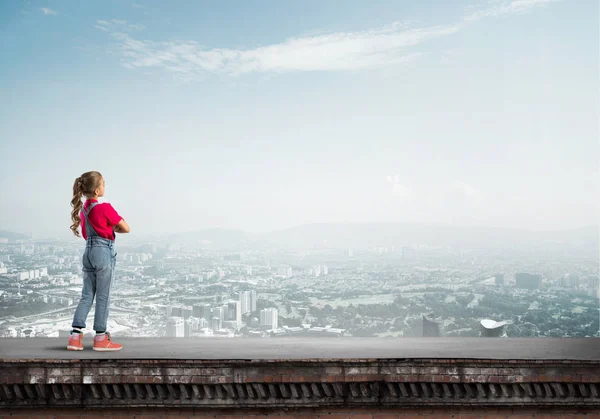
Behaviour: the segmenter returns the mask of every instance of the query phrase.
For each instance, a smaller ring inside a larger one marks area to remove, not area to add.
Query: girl
[[[78,229],[81,225],[82,236],[86,241],[86,246],[83,258],[83,289],[80,301],[75,312],[67,348],[69,350],[83,350],[83,330],[86,326],[86,320],[95,296],[96,302],[94,321],[94,328],[96,335],[94,339],[93,350],[100,351],[117,351],[122,349],[122,345],[113,343],[110,335],[106,330],[110,297],[110,288],[113,280],[116,260],[116,252],[114,247],[115,233],[129,233],[130,229],[128,225],[109,203],[99,203],[98,198],[104,196],[105,183],[101,174],[95,170],[85,173],[75,180],[73,187],[73,198],[70,204],[73,208],[71,216],[73,223],[70,228],[76,236],[80,237]],[[88,199],[82,204],[83,195]]]

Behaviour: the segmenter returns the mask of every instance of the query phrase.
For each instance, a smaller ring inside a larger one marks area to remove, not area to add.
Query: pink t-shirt
[[[110,203],[100,203],[94,207],[88,215],[88,219],[99,236],[113,241],[115,238],[113,227],[119,223],[123,219],[112,206]],[[86,225],[83,210],[80,214],[82,235],[85,240],[87,237],[85,226]],[[98,201],[95,199],[87,199],[83,207],[85,211],[93,203]]]

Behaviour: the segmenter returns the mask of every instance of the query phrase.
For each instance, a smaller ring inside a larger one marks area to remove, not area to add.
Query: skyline
[[[388,222],[498,227],[537,230],[563,230],[598,224],[600,184],[598,174],[598,2],[559,0],[515,0],[486,2],[422,3],[379,1],[368,5],[348,1],[343,9],[335,1],[294,4],[254,1],[232,10],[213,3],[182,2],[176,9],[157,2],[91,2],[84,4],[53,1],[34,1],[0,5],[0,52],[11,64],[0,69],[0,146],[8,152],[0,169],[0,229],[42,236],[68,236],[72,181],[84,171],[98,170],[106,177],[106,197],[137,233],[185,232],[209,228],[234,228],[252,232],[265,232],[316,223]]]
[[[412,246],[429,248],[456,246],[480,249],[503,249],[522,250],[542,245],[547,251],[564,251],[576,249],[586,255],[597,256],[600,226],[591,225],[570,229],[548,230],[534,230],[481,226],[458,226],[446,224],[374,223],[317,223],[307,224],[263,232],[251,232],[240,229],[216,227],[178,232],[155,232],[143,231],[133,236],[128,235],[120,236],[119,243],[127,247],[136,246],[164,241],[171,244],[186,245],[202,243],[214,249],[233,250],[246,247],[268,248],[270,246],[280,249],[314,249],[345,250],[387,249],[388,251]],[[82,240],[71,235],[54,236],[30,235],[15,231],[0,230],[0,238],[8,239],[8,243],[13,244],[23,240],[37,242],[53,241],[67,243]]]

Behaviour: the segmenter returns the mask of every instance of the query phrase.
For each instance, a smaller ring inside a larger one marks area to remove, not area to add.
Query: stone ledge
[[[447,362],[425,359],[407,360],[289,361],[270,362],[230,360],[182,362],[178,360],[153,361],[125,359],[113,360],[91,360],[83,359],[58,362],[32,361],[27,362],[3,361],[0,376],[0,407],[82,406],[95,407],[201,406],[205,408],[241,407],[248,408],[316,407],[333,406],[371,406],[375,407],[452,405],[457,406],[600,406],[600,362],[577,362],[517,360],[509,365],[503,360],[454,360]]]
[[[148,408],[257,409],[281,409],[287,407],[321,409],[326,407],[386,409],[403,407],[450,406],[457,408],[474,407],[588,408],[600,410],[600,339],[323,339],[292,339],[202,340],[123,339],[127,349],[117,353],[97,353],[88,349],[80,352],[65,351],[64,342],[53,339],[0,339],[0,408],[20,409],[35,408]]]

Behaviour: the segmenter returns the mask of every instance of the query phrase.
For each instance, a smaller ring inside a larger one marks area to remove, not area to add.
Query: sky
[[[395,222],[558,230],[599,224],[599,2],[595,0],[422,0],[307,0],[295,2],[256,0],[229,3],[217,1],[14,1],[0,2],[0,205],[0,229],[47,237],[68,237],[73,180],[87,170],[100,170],[106,180],[106,198],[129,223],[133,233],[183,232],[215,227],[261,232],[321,222]]]

